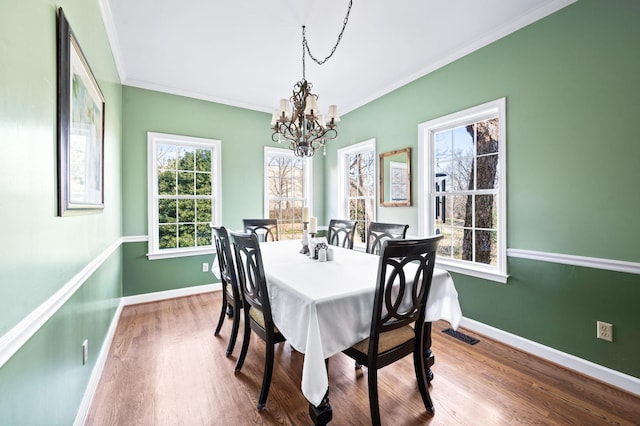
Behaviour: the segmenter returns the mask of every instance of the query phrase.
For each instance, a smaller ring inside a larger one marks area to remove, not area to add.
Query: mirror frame
[[[411,147],[406,148],[379,154],[379,205],[382,206],[390,207],[411,206]],[[390,201],[385,201],[384,184],[385,173],[384,172],[384,164],[385,158],[404,153],[406,154],[407,174],[406,178],[407,180],[407,200],[398,202]]]

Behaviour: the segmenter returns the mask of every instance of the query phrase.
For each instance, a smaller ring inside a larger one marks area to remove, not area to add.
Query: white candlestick
[[[309,208],[307,207],[303,207],[302,220],[304,222],[309,222]]]
[[[309,223],[310,221],[309,228],[309,232],[315,234],[317,231],[317,218],[315,217],[310,217]]]

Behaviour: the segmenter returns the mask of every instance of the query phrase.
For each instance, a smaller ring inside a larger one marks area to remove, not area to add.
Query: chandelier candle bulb
[[[318,109],[317,102],[317,96],[313,95],[308,95],[306,99],[306,102],[305,115],[310,115],[312,116],[316,114]]]
[[[329,108],[328,114],[327,116],[329,120],[333,120],[335,122],[341,121],[340,120],[337,109],[337,105],[330,105]]]

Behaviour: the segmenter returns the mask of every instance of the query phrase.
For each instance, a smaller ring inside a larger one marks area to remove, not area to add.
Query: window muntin
[[[311,159],[296,157],[291,150],[277,148],[265,147],[265,217],[278,219],[280,239],[295,239],[302,238],[302,210],[305,205],[311,206],[310,187],[310,180],[312,164]]]
[[[180,256],[190,254],[201,254],[213,251],[210,224],[220,222],[220,141],[216,140],[148,132],[149,192],[149,258],[156,258]]]
[[[375,201],[376,197],[375,188],[376,180],[375,167],[376,163],[375,146],[375,138],[367,141],[344,148],[338,150],[339,175],[341,176],[340,207],[340,218],[358,221],[355,232],[354,245],[364,245],[366,236],[366,230],[370,221],[375,221]]]
[[[422,233],[429,235],[439,233],[445,235],[438,248],[438,261],[450,269],[504,282],[506,281],[506,183],[503,178],[505,166],[505,136],[504,99],[421,124],[419,128],[421,190],[420,211]]]

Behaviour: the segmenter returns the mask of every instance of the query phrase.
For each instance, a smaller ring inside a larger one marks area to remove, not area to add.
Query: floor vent
[[[451,336],[455,338],[471,345],[473,345],[479,342],[479,340],[463,333],[454,330],[450,328],[449,328],[442,330],[442,332]]]

